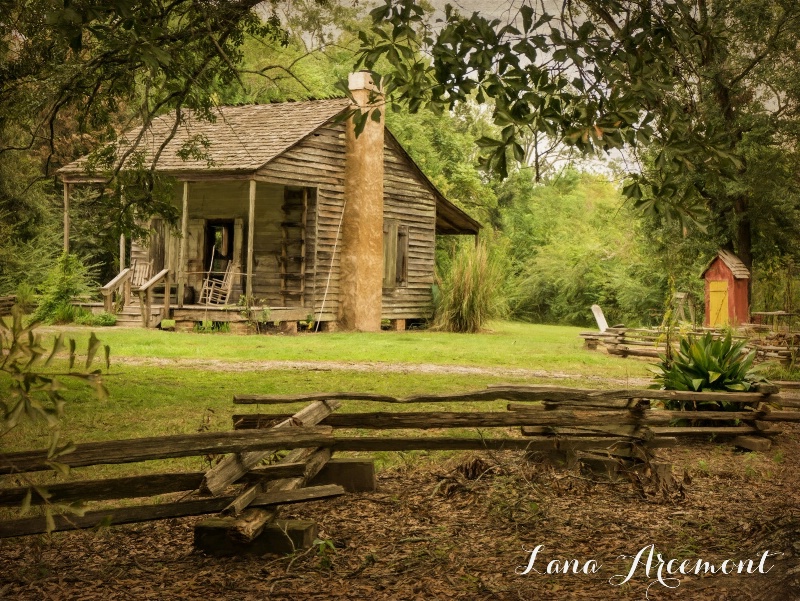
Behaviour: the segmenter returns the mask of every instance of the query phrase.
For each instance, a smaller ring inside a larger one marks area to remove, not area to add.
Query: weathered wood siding
[[[189,285],[194,286],[198,294],[203,278],[202,268],[205,249],[202,231],[207,220],[234,220],[234,246],[236,250],[234,260],[238,262],[240,275],[237,279],[232,300],[236,301],[245,287],[247,246],[246,236],[249,207],[249,181],[225,181],[193,182],[189,183],[189,236],[187,242],[187,256]],[[253,291],[254,297],[266,305],[278,307],[284,305],[280,291],[281,224],[283,217],[282,208],[284,197],[284,186],[277,183],[258,182],[256,186]],[[177,268],[177,252],[175,254],[171,267]],[[167,256],[172,257],[174,253],[168,251]],[[176,197],[176,204],[180,205],[180,199]]]
[[[280,265],[284,195],[286,186],[308,187],[307,213],[305,235],[305,282],[304,305],[323,321],[337,320],[339,311],[339,255],[341,248],[337,236],[344,203],[345,125],[332,123],[324,126],[257,172],[253,284],[255,297],[270,306],[279,307],[286,304],[281,293]],[[408,236],[407,278],[396,287],[383,289],[382,317],[388,319],[418,318],[430,316],[434,262],[436,200],[433,192],[409,164],[396,142],[387,137],[385,142],[384,217],[395,221]],[[244,272],[246,268],[249,182],[245,180],[193,182],[189,184],[189,224],[200,224],[200,220],[237,219],[244,223],[244,239],[236,242],[242,275],[234,291],[234,301],[244,286]],[[178,236],[171,232],[166,235],[165,263],[177,272]],[[202,257],[202,242],[188,245],[187,260],[196,267]],[[199,288],[200,273],[190,277],[190,284]],[[176,186],[176,205],[180,208],[182,191]]]
[[[390,288],[384,288],[382,319],[400,319],[430,317],[432,308],[432,288],[434,271],[436,199],[429,187],[409,164],[408,160],[399,148],[396,142],[387,136],[384,147],[385,163],[384,186],[384,218],[396,220],[399,226],[407,226],[408,236],[407,278],[405,284]]]
[[[316,200],[309,199],[306,256],[306,306],[313,307],[315,317],[323,321],[338,320],[340,287],[339,245],[337,237],[344,201],[345,125],[332,123],[323,127],[259,171],[258,175],[273,182],[290,186],[316,187]],[[417,175],[393,140],[387,137],[385,144],[384,215],[386,219],[395,219],[400,226],[407,226],[409,238],[408,277],[405,285],[383,290],[382,317],[388,319],[429,317],[431,310],[435,238],[435,197],[424,181]]]
[[[306,258],[305,305],[313,309],[316,318],[325,321],[338,320],[339,300],[339,246],[335,243],[344,200],[343,194],[345,153],[344,124],[330,124],[323,127],[258,171],[258,176],[283,185],[316,188],[309,193],[306,230]],[[325,295],[329,272],[331,276],[327,295]]]

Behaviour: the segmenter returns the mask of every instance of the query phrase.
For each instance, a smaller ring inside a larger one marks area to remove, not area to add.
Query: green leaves
[[[75,445],[70,441],[62,443],[61,421],[65,414],[66,400],[61,393],[67,388],[56,376],[42,374],[36,369],[40,364],[44,367],[50,366],[64,347],[63,335],[59,335],[54,341],[49,352],[44,348],[40,335],[34,332],[37,322],[24,326],[20,309],[15,306],[12,310],[12,322],[10,326],[0,318],[0,370],[10,376],[10,384],[0,397],[0,437],[12,429],[18,427],[25,417],[32,422],[44,422],[48,431],[48,465],[62,476],[68,475],[70,467],[58,459],[74,451]],[[108,393],[102,381],[100,370],[84,373],[72,371],[77,357],[77,345],[74,339],[69,339],[69,373],[64,377],[87,383],[101,399],[107,398]],[[102,345],[95,334],[91,332],[87,350],[85,369],[89,369]],[[48,529],[54,528],[53,512],[57,510],[76,513],[82,510],[76,506],[47,505],[46,510]],[[31,490],[22,502],[22,512],[26,511],[31,505]],[[47,501],[46,490],[33,487],[37,494]],[[104,349],[106,366],[109,366],[110,348],[106,345]],[[46,361],[39,360],[46,355]]]
[[[701,392],[718,391],[749,391],[754,384],[763,380],[753,367],[755,351],[745,352],[746,340],[734,342],[730,333],[719,339],[709,332],[702,336],[681,338],[678,350],[671,359],[663,356],[659,364],[650,368],[654,373],[655,387],[663,389]],[[725,403],[702,403],[704,409],[729,409]],[[670,402],[668,408],[680,407],[682,402]]]

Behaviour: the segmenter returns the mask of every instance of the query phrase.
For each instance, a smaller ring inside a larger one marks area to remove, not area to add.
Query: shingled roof
[[[346,98],[273,104],[218,107],[214,112],[215,120],[211,122],[196,118],[192,110],[184,110],[182,120],[173,137],[164,148],[158,160],[157,171],[175,174],[189,172],[252,172],[260,168],[349,107],[350,103]],[[175,124],[174,113],[154,119],[145,132],[137,149],[143,151],[145,161],[152,161],[163,140],[167,139]],[[209,158],[184,160],[177,154],[185,143],[194,140],[209,140],[210,145],[205,151]],[[69,176],[86,175],[87,155],[59,169],[59,174]],[[121,144],[120,154],[129,148],[141,131],[137,129],[128,132],[121,138],[129,144]]]
[[[736,279],[750,279],[750,272],[741,260],[732,252],[723,249],[718,252],[717,256],[713,258],[702,272],[700,277],[703,278],[708,270],[713,264],[718,259],[722,260],[724,264],[728,267]]]
[[[257,105],[227,106],[215,108],[213,121],[196,118],[192,110],[183,110],[183,117],[172,138],[161,151],[156,166],[157,171],[175,176],[199,173],[224,175],[253,173],[310,135],[323,125],[349,108],[351,102],[345,98]],[[439,234],[477,234],[481,227],[479,223],[447,199],[426,176],[387,129],[388,137],[435,195],[437,202],[436,228]],[[144,152],[145,165],[152,162],[161,145],[170,135],[175,125],[174,113],[154,119],[145,131],[136,151]],[[58,170],[58,174],[65,180],[78,182],[102,179],[102,173],[95,174],[88,172],[89,156],[84,156]],[[208,148],[201,148],[208,158],[182,160],[178,152],[191,140],[208,142]],[[136,128],[123,135],[118,156],[122,156],[142,131]]]

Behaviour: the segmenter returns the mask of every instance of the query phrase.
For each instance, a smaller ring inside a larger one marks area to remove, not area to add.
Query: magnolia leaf
[[[81,517],[85,516],[86,509],[82,503],[78,501],[67,504],[63,504],[59,503],[53,507],[63,513],[69,513]]]
[[[101,345],[100,340],[96,336],[93,331],[90,335],[89,344],[88,342],[87,358],[85,368],[88,369],[91,365],[93,361],[95,356]]]
[[[76,357],[76,342],[74,338],[70,338],[69,343],[69,354],[70,352],[69,361],[69,368],[70,372],[73,369]]]
[[[110,368],[110,354],[111,350],[109,345],[104,345],[104,354],[106,369],[109,370]]]
[[[68,441],[65,445],[61,447],[56,449],[52,457],[60,457],[72,453],[76,450],[76,445],[72,441]]]
[[[44,364],[45,366],[49,365],[55,356],[63,347],[63,333],[59,333],[58,337],[54,341],[52,350],[50,354],[46,360]]]
[[[33,489],[42,500],[47,501],[52,498],[52,494],[44,487],[36,486],[32,486]]]
[[[46,506],[45,510],[46,530],[48,534],[56,530],[56,526],[53,515],[53,511],[51,506]]]
[[[27,513],[30,510],[32,497],[32,492],[31,488],[28,488],[22,502],[20,506],[20,513],[23,515]]]
[[[60,475],[65,477],[69,475],[70,471],[70,466],[66,464],[59,462],[49,460],[45,462],[47,466],[54,470]]]

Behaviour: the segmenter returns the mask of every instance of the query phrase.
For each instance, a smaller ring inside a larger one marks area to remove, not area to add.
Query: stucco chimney
[[[362,111],[380,110],[380,121],[374,121],[371,113],[362,132],[356,137],[353,119],[348,120],[346,127],[346,159],[344,181],[345,208],[343,217],[340,283],[340,327],[345,330],[379,331],[381,323],[383,272],[384,111],[383,96],[366,70],[349,75],[349,88],[357,105]]]

